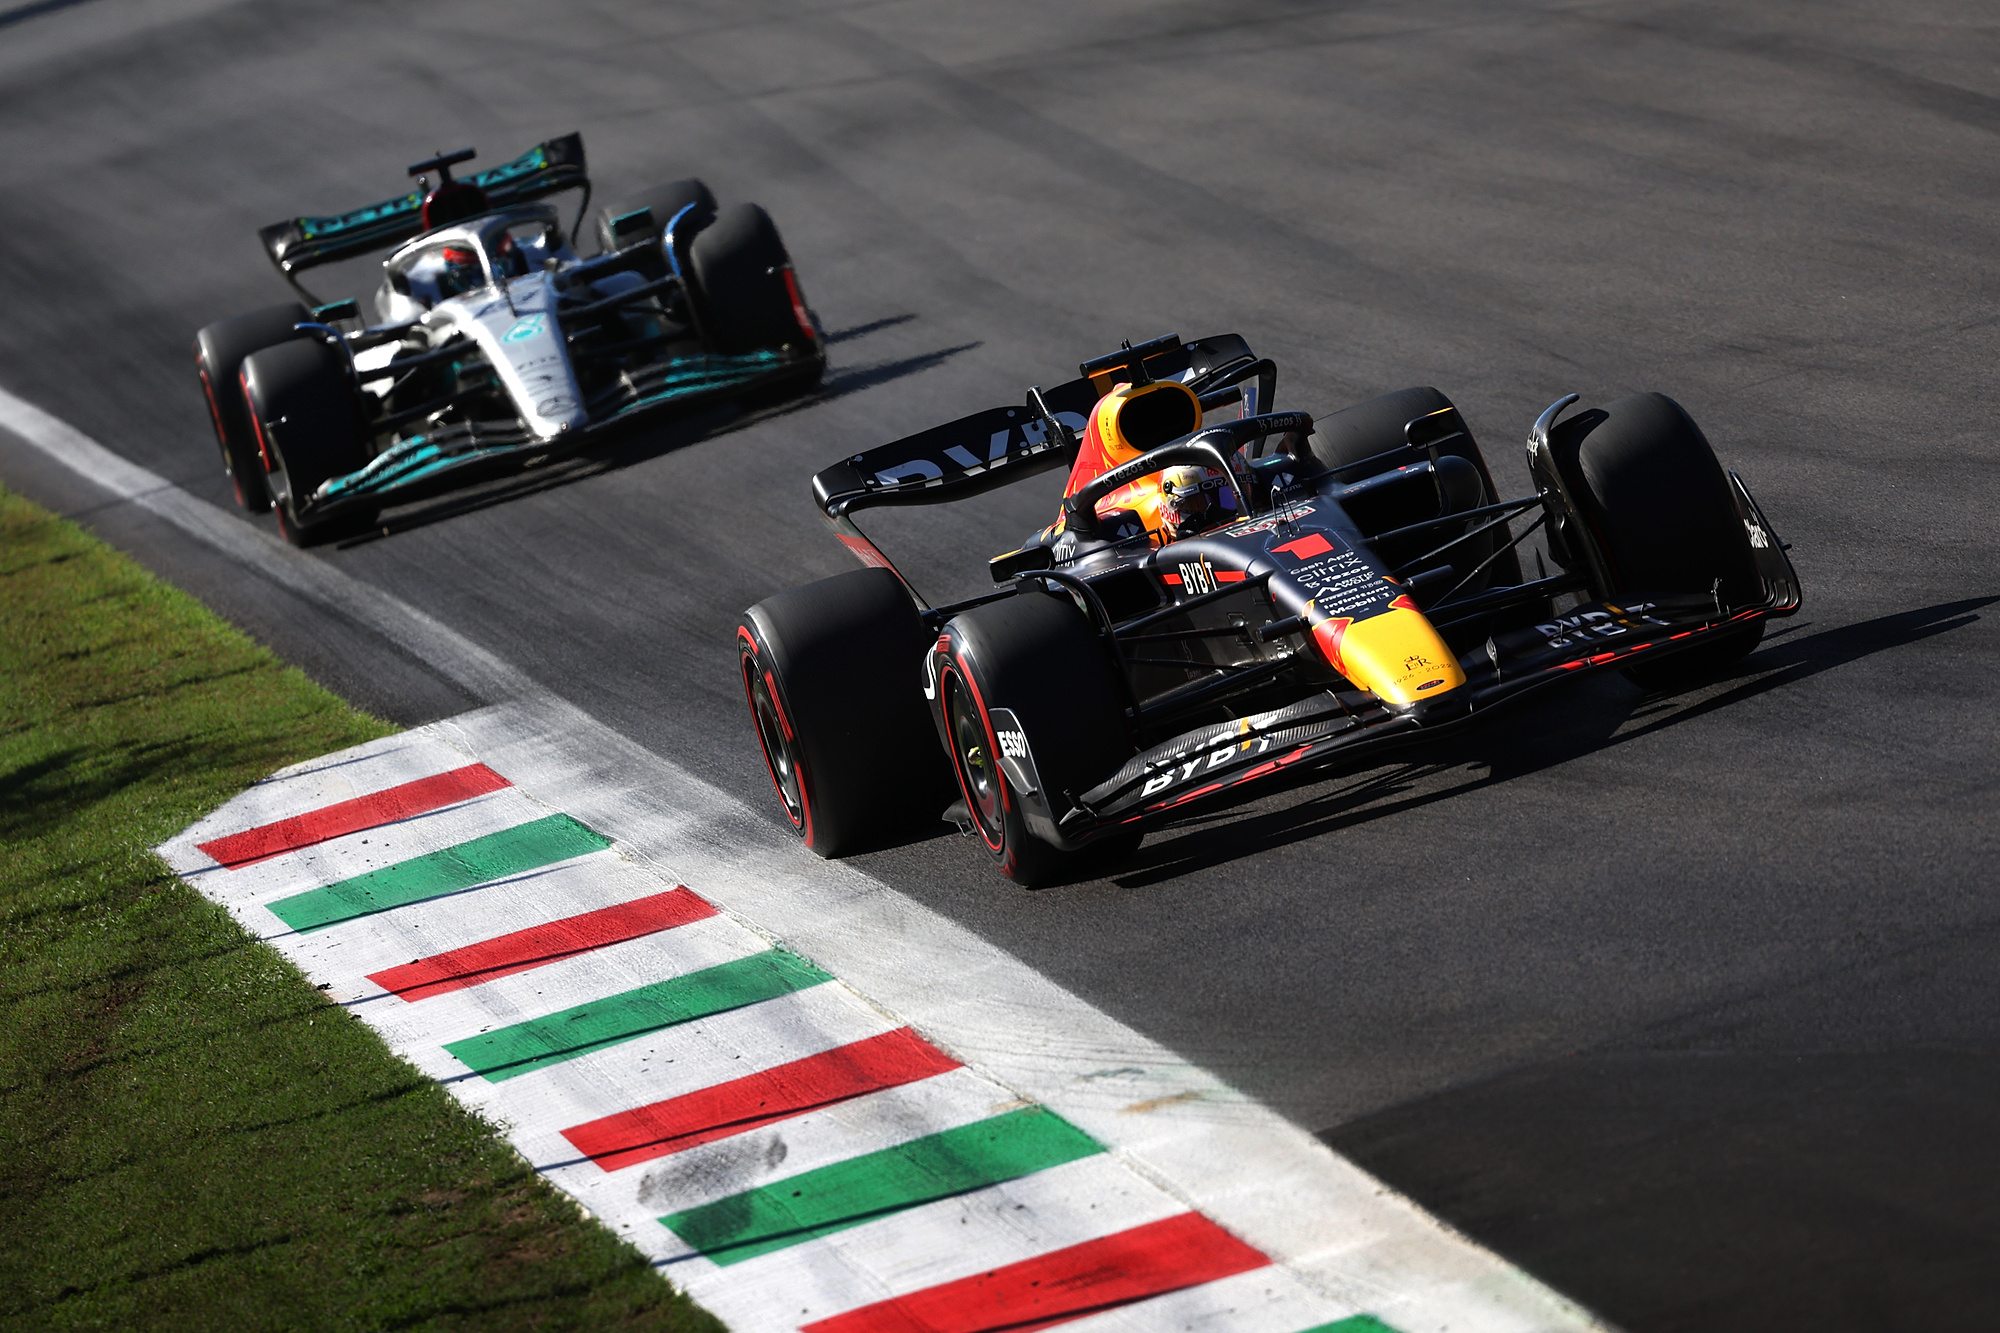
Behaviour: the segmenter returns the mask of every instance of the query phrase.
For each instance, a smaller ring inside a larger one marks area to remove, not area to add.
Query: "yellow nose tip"
[[[1314,640],[1331,666],[1354,684],[1392,705],[1404,705],[1447,694],[1465,684],[1465,676],[1452,653],[1423,614],[1404,605],[1358,621],[1328,620],[1315,627]]]

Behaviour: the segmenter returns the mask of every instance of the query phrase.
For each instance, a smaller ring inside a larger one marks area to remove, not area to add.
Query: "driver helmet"
[[[1236,505],[1233,489],[1221,472],[1196,465],[1178,465],[1163,471],[1160,482],[1161,503],[1160,514],[1170,539],[1177,540],[1235,520]]]
[[[440,256],[441,264],[437,280],[441,296],[453,296],[483,286],[485,278],[477,253],[469,247],[452,245],[444,246]]]
[[[530,268],[528,256],[512,235],[502,231],[492,245],[492,257],[496,274],[505,277],[520,277],[528,273]]]

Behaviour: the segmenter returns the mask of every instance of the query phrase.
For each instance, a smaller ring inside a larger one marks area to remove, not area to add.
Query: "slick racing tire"
[[[307,500],[327,479],[358,470],[368,462],[363,424],[340,352],[316,339],[300,339],[254,353],[243,362],[241,384],[261,448],[270,461],[269,481],[282,535],[293,545],[304,546],[348,536],[370,527],[376,516],[375,508],[346,509],[324,520],[311,514]]]
[[[766,764],[788,818],[808,849],[824,857],[838,857],[877,846],[896,835],[937,822],[950,799],[950,775],[922,695],[922,670],[927,637],[919,614],[900,581],[886,569],[870,568],[847,572],[764,600],[743,614],[736,634],[745,695]]]
[[[719,353],[738,354],[812,341],[815,335],[786,250],[769,215],[756,204],[740,204],[721,211],[714,222],[696,237],[688,255],[705,330]]]
[[[1659,393],[1640,393],[1568,419],[1550,433],[1557,460],[1567,461],[1583,523],[1595,537],[1609,570],[1611,586],[1593,590],[1600,599],[1613,600],[1648,594],[1716,596],[1724,608],[1750,606],[1762,600],[1762,586],[1746,531],[1731,494],[1729,480],[1702,431],[1678,403]],[[1739,625],[1704,632],[1712,641],[1626,670],[1626,675],[1647,688],[1668,688],[1710,675],[1747,656],[1761,640],[1764,622],[1760,616]]]
[[[264,463],[257,446],[256,435],[239,381],[243,360],[256,351],[302,337],[294,326],[310,317],[301,303],[293,302],[264,308],[212,323],[196,334],[195,345],[198,375],[210,413],[225,471],[232,479],[237,504],[248,511],[260,513],[272,507]]]
[[[1455,406],[1437,389],[1422,385],[1383,395],[1316,419],[1311,447],[1322,463],[1334,470],[1372,459],[1405,443],[1408,422]],[[1440,465],[1447,470],[1446,489],[1453,512],[1495,502],[1497,494],[1483,455],[1467,427],[1464,436],[1440,445]],[[1449,559],[1462,570],[1471,570],[1508,541],[1497,527],[1490,536],[1481,536],[1456,549]],[[1499,557],[1486,573],[1467,586],[1467,593],[1522,581],[1518,558],[1512,551]],[[1457,533],[1440,531],[1409,538],[1382,553],[1392,566],[1444,542]],[[1412,462],[1411,455],[1396,452],[1369,467],[1340,472],[1339,480],[1349,485],[1385,473]],[[1425,520],[1436,512],[1434,500],[1423,513],[1414,511],[1387,518],[1371,532]],[[1445,460],[1456,458],[1471,467]]]
[[[1328,467],[1336,470],[1385,453],[1404,443],[1406,426],[1410,421],[1454,405],[1435,387],[1413,387],[1374,398],[1315,419],[1315,430],[1311,441],[1314,454]],[[1341,481],[1351,483],[1386,472],[1410,460],[1393,455],[1368,468],[1341,472]]]
[[[658,228],[665,229],[681,210],[692,204],[697,206],[689,219],[695,227],[686,234],[690,235],[716,216],[717,203],[710,189],[700,179],[688,178],[667,183],[622,199],[600,210],[595,225],[600,253],[608,253],[618,248],[611,226],[614,219],[642,209],[649,209]]]
[[[1033,835],[1024,818],[1022,796],[998,760],[1002,746],[991,714],[994,708],[1010,709],[1018,720],[1051,811],[1058,820],[1072,807],[1064,792],[1081,793],[1111,775],[1135,753],[1116,667],[1091,621],[1067,595],[1053,595],[1036,588],[955,616],[938,648],[938,700],[958,788],[979,840],[1002,874],[1029,889],[1084,871],[1087,864],[1137,850],[1138,830],[1109,834],[1084,852],[1068,853]]]

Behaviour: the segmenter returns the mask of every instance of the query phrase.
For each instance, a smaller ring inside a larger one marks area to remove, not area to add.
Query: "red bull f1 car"
[[[1407,388],[1322,417],[1271,409],[1277,369],[1234,334],[1186,343],[1171,335],[1082,364],[1080,379],[840,461],[814,477],[814,497],[838,538],[866,567],[761,601],[742,617],[737,636],[745,695],[784,811],[809,848],[829,857],[873,845],[902,822],[948,814],[975,833],[1002,873],[1030,887],[1073,871],[1079,852],[1134,848],[1148,826],[1319,768],[1361,766],[1387,751],[1478,722],[1499,706],[1598,671],[1619,670],[1659,686],[1719,669],[1755,648],[1768,620],[1799,608],[1800,586],[1781,542],[1740,477],[1722,467],[1695,421],[1671,398],[1648,392],[1577,412],[1573,393],[1550,405],[1527,433],[1532,494],[1503,499],[1460,412],[1434,388]],[[926,606],[855,522],[870,507],[952,502],[1056,467],[1069,473],[1057,521],[990,564],[995,591],[951,606]],[[1524,578],[1519,550],[1537,531],[1556,566]]]
[[[451,169],[475,156],[469,148],[413,164],[416,190],[339,216],[289,218],[259,232],[270,259],[304,299],[221,320],[196,335],[197,366],[222,456],[240,504],[257,513],[275,506],[284,536],[300,544],[367,528],[385,505],[414,499],[495,469],[552,458],[643,412],[706,395],[799,390],[817,383],[825,365],[824,344],[777,230],[764,210],[750,203],[721,208],[700,180],[678,180],[599,211],[594,256],[581,258],[548,195],[581,190],[578,225],[588,211],[590,187],[580,135],[547,141],[505,165],[454,180]],[[352,299],[322,305],[298,281],[301,271],[386,249],[371,323]]]

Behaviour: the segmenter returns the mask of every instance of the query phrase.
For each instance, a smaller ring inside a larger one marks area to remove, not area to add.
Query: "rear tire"
[[[732,355],[814,341],[802,295],[798,291],[789,256],[769,215],[758,205],[744,203],[722,211],[696,238],[688,254],[704,327],[717,351]]]
[[[1421,386],[1392,392],[1316,419],[1312,445],[1315,454],[1325,466],[1335,469],[1378,456],[1405,444],[1408,422],[1456,406],[1435,387]],[[1463,436],[1440,446],[1441,458],[1462,458],[1476,473],[1478,494],[1457,509],[1497,502],[1498,494],[1483,455],[1467,425]],[[1510,534],[1504,527],[1459,547],[1449,559],[1462,570],[1470,570],[1505,545]],[[1467,594],[1520,583],[1523,576],[1516,551],[1501,555],[1483,576],[1466,587]],[[1444,530],[1410,539],[1387,554],[1394,565],[1448,539]],[[1384,473],[1411,462],[1410,454],[1394,454],[1370,468],[1341,473],[1340,480],[1348,485]],[[1528,608],[1523,616],[1506,615],[1481,624],[1478,633],[1483,638],[1486,624],[1528,623],[1546,612],[1543,605]],[[1453,480],[1468,497],[1474,488],[1464,469],[1451,463],[1458,476],[1446,478],[1447,496],[1453,492]],[[1428,514],[1407,519],[1414,522]]]
[[[310,515],[308,501],[324,481],[361,469],[368,461],[364,428],[341,354],[316,339],[303,339],[255,352],[244,361],[240,381],[262,450],[272,465],[269,475],[281,532],[292,545],[304,546],[355,534],[372,525],[379,510],[371,506],[344,510],[324,520]]]
[[[1659,393],[1635,394],[1561,423],[1550,435],[1557,459],[1568,461],[1582,521],[1597,540],[1610,571],[1611,587],[1593,590],[1603,600],[1649,595],[1718,595],[1723,608],[1750,606],[1762,599],[1762,582],[1726,475],[1703,433],[1678,403]],[[1706,631],[1710,642],[1625,671],[1631,679],[1651,689],[1677,686],[1717,672],[1746,656],[1761,640],[1765,620]]]
[[[1405,442],[1405,428],[1411,420],[1454,406],[1447,397],[1433,387],[1413,387],[1374,398],[1317,418],[1311,442],[1314,454],[1329,468],[1337,469],[1396,449]],[[1391,456],[1370,469],[1344,472],[1340,479],[1349,484],[1392,469],[1409,460]]]
[[[1002,874],[1029,889],[1137,849],[1136,831],[1103,835],[1109,854],[1094,846],[1078,853],[1065,852],[1033,835],[1025,823],[1021,797],[997,760],[999,743],[990,710],[1011,709],[1023,728],[1048,804],[1058,819],[1071,807],[1064,792],[1082,792],[1109,776],[1135,752],[1114,665],[1091,621],[1066,597],[1025,589],[1013,597],[972,609],[949,622],[939,673],[939,700],[958,789],[981,843]]]
[[[824,857],[846,856],[938,819],[949,799],[949,774],[923,699],[921,675],[926,636],[919,614],[899,580],[885,569],[854,570],[774,596],[749,609],[738,624],[737,641],[745,693],[770,774],[791,824],[810,850]]]
[[[710,189],[700,179],[688,178],[667,183],[622,199],[601,209],[596,220],[596,235],[601,253],[608,253],[617,247],[611,224],[613,220],[643,208],[649,209],[658,228],[665,229],[681,210],[691,204],[696,206],[689,219],[697,230],[715,217],[718,205]]]
[[[303,337],[294,326],[310,317],[301,303],[294,302],[268,307],[212,323],[200,330],[195,339],[198,375],[211,416],[225,472],[232,478],[237,504],[249,512],[260,513],[272,507],[264,463],[258,449],[255,429],[239,382],[243,360],[254,352]]]

